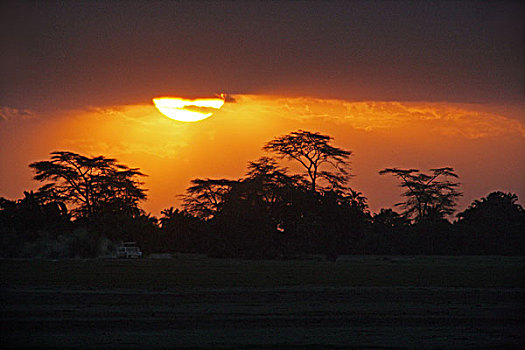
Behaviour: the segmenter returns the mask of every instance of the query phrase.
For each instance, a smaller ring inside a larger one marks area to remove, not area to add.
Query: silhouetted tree
[[[372,219],[373,225],[378,225],[385,228],[393,228],[403,226],[408,224],[407,220],[400,214],[396,212],[389,208],[387,209],[382,208],[379,213],[375,214]]]
[[[301,192],[305,190],[308,186],[299,175],[288,175],[286,168],[279,167],[277,163],[274,159],[267,157],[262,157],[257,160],[253,161],[248,164],[248,172],[246,176],[241,182],[245,185],[241,189],[252,198],[260,197],[266,209],[270,214],[275,222],[282,223],[282,217],[287,207],[292,206],[295,197]]]
[[[515,194],[498,191],[491,193],[486,197],[473,201],[467,209],[457,215],[460,221],[466,220],[470,220],[474,222],[479,222],[489,226],[495,220],[509,223],[518,222],[524,219],[525,211],[523,207],[518,203],[518,196]]]
[[[32,191],[24,191],[24,198],[14,201],[10,201],[0,197],[0,216],[5,223],[4,227],[8,226],[12,226],[16,232],[30,240],[38,236],[39,231],[55,231],[56,228],[60,227],[69,222],[69,216],[63,203],[58,203],[51,201],[47,201]]]
[[[30,256],[42,253],[38,248],[34,249],[35,242],[44,240],[49,243],[52,239],[56,241],[57,237],[63,233],[72,231],[72,224],[64,204],[47,200],[32,191],[28,192],[24,192],[24,198],[14,201],[8,200],[4,198],[0,198],[0,256]]]
[[[241,256],[246,258],[265,257],[276,257],[279,253],[277,234],[277,227],[282,213],[281,208],[289,202],[290,192],[297,186],[295,182],[300,180],[299,176],[287,176],[285,168],[279,167],[273,158],[263,157],[249,163],[246,177],[237,181],[229,181],[226,188],[219,186],[211,187],[209,182],[206,182],[206,188],[205,203],[212,206],[211,210],[207,209],[206,213],[212,212],[206,223],[209,229],[214,232],[210,237],[209,254],[216,256],[228,257]],[[224,185],[225,181],[220,181],[217,185]]]
[[[357,210],[363,213],[368,213],[368,209],[367,198],[362,194],[364,193],[351,189],[347,189],[349,190],[344,191],[339,194],[339,196],[347,202],[353,207]]]
[[[329,145],[331,137],[301,130],[276,139],[265,145],[265,150],[277,153],[280,157],[299,161],[304,166],[306,175],[289,175],[287,169],[280,166],[272,157],[262,157],[249,163],[246,176],[239,180],[213,179],[194,179],[183,197],[183,208],[189,213],[205,220],[208,228],[215,233],[210,235],[209,253],[216,256],[272,257],[302,253],[322,252],[332,257],[342,252],[349,252],[362,232],[369,217],[365,196],[344,186],[349,177],[347,169],[350,152]],[[321,179],[330,184],[320,189],[316,184]]]
[[[205,228],[206,223],[185,211],[178,210],[172,207],[167,209],[162,210],[160,220],[160,234],[158,252],[167,251],[174,251],[188,253],[206,253],[207,243],[209,233]]]
[[[305,169],[306,174],[310,184],[310,188],[313,193],[317,190],[317,180],[322,179],[328,183],[328,189],[336,189],[343,188],[347,181],[349,176],[348,171],[349,163],[348,159],[351,154],[351,152],[333,146],[329,144],[333,137],[314,132],[299,130],[286,135],[281,136],[274,139],[264,145],[263,150],[277,154],[278,157],[296,161],[300,163]]]
[[[322,191],[318,197],[315,210],[318,218],[320,232],[318,245],[321,251],[326,255],[328,259],[335,260],[339,254],[351,254],[355,249],[358,243],[363,237],[370,223],[370,215],[368,208],[367,199],[360,192],[349,189],[346,191]]]
[[[254,161],[249,162],[247,175],[242,181],[246,183],[252,183],[251,187],[258,192],[265,202],[273,205],[274,204],[285,201],[285,197],[290,188],[299,186],[303,186],[301,176],[291,176],[287,174],[287,169],[280,167],[275,160],[269,157],[262,157]]]
[[[174,207],[169,207],[171,208],[163,209],[161,212],[161,216],[159,219],[160,227],[162,228],[167,226],[171,224],[172,220],[176,218],[181,212],[179,209],[175,209]]]
[[[203,219],[209,219],[215,216],[220,209],[224,201],[225,196],[231,189],[232,185],[238,181],[223,179],[195,179],[191,181],[192,185],[186,189],[186,194],[182,196],[184,209],[191,214]]]
[[[266,202],[261,192],[260,183],[248,181],[239,181],[232,186],[231,190],[226,196],[222,209],[215,218],[214,226],[216,230],[217,239],[214,244],[213,254],[227,256],[238,256],[248,258],[262,257],[272,255],[270,251],[273,245],[272,233],[276,230],[276,226],[271,214],[271,208],[273,204]]]
[[[119,163],[114,159],[101,156],[91,158],[72,152],[60,151],[51,153],[51,160],[35,162],[29,165],[36,173],[34,179],[42,182],[50,181],[39,189],[37,195],[74,205],[73,211],[77,217],[89,217],[96,213],[104,211],[121,212],[121,211],[134,212],[138,211],[138,203],[146,198],[145,190],[141,188],[142,183],[137,178],[144,175],[136,168],[130,168]]]
[[[457,215],[458,218],[457,227],[463,235],[463,239],[468,253],[481,254],[503,254],[507,255],[511,254],[522,255],[525,253],[525,211],[523,207],[517,203],[518,199],[517,194],[507,193],[498,191],[490,193],[487,197],[476,200],[464,211]]]
[[[460,184],[449,180],[449,178],[458,178],[454,172],[453,168],[447,167],[430,169],[431,174],[422,173],[417,169],[409,169],[387,168],[380,171],[379,175],[391,174],[399,178],[401,181],[400,187],[407,189],[403,194],[406,200],[394,205],[401,206],[404,210],[404,215],[408,218],[412,218],[417,222],[424,220],[440,220],[454,212],[456,200],[463,194],[456,189]]]

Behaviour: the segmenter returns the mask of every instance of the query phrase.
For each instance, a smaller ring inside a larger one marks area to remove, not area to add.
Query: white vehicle
[[[135,242],[125,242],[117,248],[116,254],[117,258],[140,258],[142,257],[142,253],[139,248],[136,244]]]

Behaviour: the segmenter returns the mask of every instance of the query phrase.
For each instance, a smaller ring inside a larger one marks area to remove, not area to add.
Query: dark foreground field
[[[203,348],[230,349],[333,348],[384,349],[407,348],[421,349],[466,348],[525,348],[524,279],[524,258],[510,257],[351,257],[334,262],[308,260],[282,261],[259,261],[217,260],[194,256],[182,256],[168,260],[145,259],[134,261],[112,260],[1,260],[1,343],[4,347],[29,348]]]

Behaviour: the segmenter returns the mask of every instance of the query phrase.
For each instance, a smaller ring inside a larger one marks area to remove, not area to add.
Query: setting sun
[[[194,99],[194,100],[175,97],[162,97],[160,98],[154,98],[153,101],[157,109],[166,116],[171,119],[184,122],[194,122],[206,119],[219,109],[221,108],[225,101],[219,98],[203,99]]]

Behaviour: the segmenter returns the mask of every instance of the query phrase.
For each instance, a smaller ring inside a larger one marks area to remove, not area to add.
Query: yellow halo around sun
[[[167,117],[174,120],[185,122],[194,122],[206,119],[219,109],[221,108],[225,101],[219,98],[197,99],[186,99],[178,97],[159,97],[152,100],[158,110]]]

